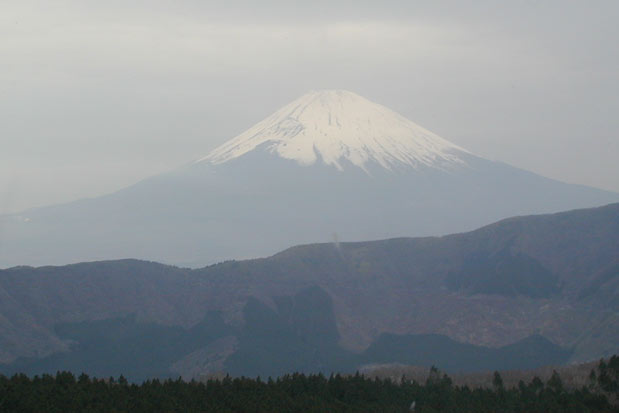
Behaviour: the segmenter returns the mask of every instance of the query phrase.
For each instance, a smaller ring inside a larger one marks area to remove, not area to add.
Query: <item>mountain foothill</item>
[[[0,372],[40,373],[66,369],[103,376],[123,374],[135,381],[154,376],[200,377],[224,371],[234,375],[278,375],[288,372],[350,372],[370,366],[395,363],[437,367],[451,372],[538,367],[590,360],[619,353],[619,202],[619,193],[560,182],[496,161],[485,159],[431,132],[390,109],[346,90],[310,91],[207,154],[183,166],[106,195],[0,216]]]

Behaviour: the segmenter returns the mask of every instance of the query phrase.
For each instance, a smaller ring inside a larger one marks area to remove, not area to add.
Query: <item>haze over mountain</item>
[[[233,258],[253,257],[269,254],[294,244],[335,240],[355,241],[402,236],[437,235],[468,230],[510,216],[601,205],[619,200],[619,194],[582,186],[564,184],[504,164],[483,159],[426,130],[392,111],[350,92],[336,90],[310,92],[200,159],[170,173],[156,176],[109,195],[0,217],[0,266],[54,264],[125,257],[148,259],[183,265],[196,266]]]
[[[233,261],[194,270],[135,260],[106,261],[54,267],[18,267],[0,271],[0,364],[0,372],[42,372],[68,368],[100,375],[124,374],[136,379],[156,375],[181,375],[188,377],[224,370],[236,374],[280,374],[293,371],[350,371],[369,363],[404,363],[440,367],[451,371],[529,367],[595,359],[617,353],[619,340],[619,203],[603,207],[537,216],[510,218],[471,232],[440,237],[393,239],[373,242],[316,244],[293,247],[265,259]]]

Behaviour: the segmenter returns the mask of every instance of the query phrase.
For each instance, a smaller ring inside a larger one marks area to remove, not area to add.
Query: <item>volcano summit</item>
[[[466,151],[383,106],[371,102],[351,92],[338,90],[311,92],[294,101],[235,138],[221,145],[200,161],[205,161],[216,165],[242,156],[262,146],[269,152],[286,159],[294,160],[300,165],[311,165],[321,160],[324,164],[334,166],[341,171],[345,161],[365,170],[367,165],[374,163],[387,169],[425,166],[436,167],[462,162],[457,154]]]
[[[155,176],[112,194],[62,205],[35,209],[1,218],[0,266],[52,264],[128,257],[154,260],[189,266],[197,266],[227,259],[263,256],[295,244],[337,240],[353,241],[405,236],[438,235],[469,230],[509,216],[549,212],[600,205],[619,201],[619,194],[582,186],[565,184],[501,163],[483,159],[421,127],[389,109],[350,92],[337,90],[309,92],[193,163],[166,174]]]

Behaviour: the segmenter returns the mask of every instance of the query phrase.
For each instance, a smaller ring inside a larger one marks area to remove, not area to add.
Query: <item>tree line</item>
[[[372,379],[359,374],[347,376],[335,374],[328,377],[321,375],[290,374],[274,379],[248,378],[233,378],[211,379],[205,382],[176,380],[148,380],[140,384],[130,383],[123,377],[102,379],[92,378],[85,374],[77,376],[69,372],[30,377],[23,374],[17,374],[10,377],[0,376],[0,411],[5,412],[218,412],[225,413],[256,412],[401,412],[431,413],[436,412],[506,413],[559,412],[618,412],[617,401],[619,394],[619,357],[613,356],[607,361],[600,361],[598,367],[591,372],[589,384],[579,389],[566,388],[557,372],[546,383],[536,377],[526,384],[522,380],[517,386],[506,388],[499,373],[495,373],[492,388],[470,388],[466,386],[456,386],[448,376],[433,368],[424,384],[409,380]]]

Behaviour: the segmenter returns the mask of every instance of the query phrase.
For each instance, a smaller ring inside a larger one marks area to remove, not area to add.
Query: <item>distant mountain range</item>
[[[0,218],[0,266],[59,264],[126,257],[155,260],[178,265],[196,267],[224,260],[265,256],[292,245],[335,240],[357,241],[405,236],[439,235],[470,230],[505,217],[597,206],[619,201],[619,194],[555,181],[501,163],[483,159],[419,126],[387,108],[349,92],[336,90],[311,92],[294,101],[202,158],[172,172],[147,179],[130,187],[102,197],[31,210]]]
[[[197,376],[221,371],[250,375],[273,375],[291,371],[352,371],[366,364],[397,363],[432,365],[451,371],[528,367],[594,359],[619,352],[619,203],[602,207],[545,215],[510,218],[468,233],[437,237],[393,239],[369,242],[316,244],[294,247],[268,258],[227,262],[194,270],[135,260],[105,261],[54,267],[17,267],[0,271],[0,360],[5,363],[0,372],[39,372],[67,368],[103,375],[123,373],[135,379],[159,375]]]

